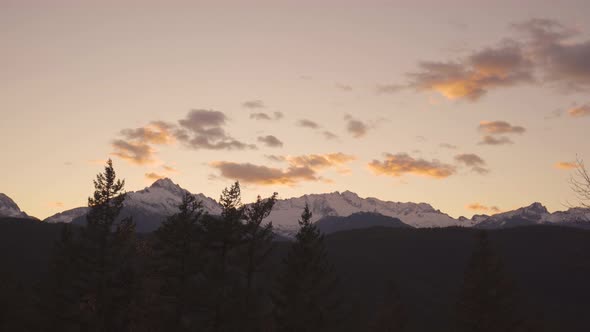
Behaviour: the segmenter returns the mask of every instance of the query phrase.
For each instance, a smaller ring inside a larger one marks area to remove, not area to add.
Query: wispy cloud
[[[274,148],[283,146],[283,142],[274,136],[272,135],[268,135],[266,136],[259,136],[257,140],[262,143],[268,147],[272,147]]]
[[[456,168],[452,165],[443,163],[437,160],[433,160],[429,161],[421,158],[414,158],[405,153],[392,154],[387,153],[384,160],[374,160],[368,164],[369,169],[376,175],[386,175],[394,177],[399,177],[406,174],[410,174],[434,178],[439,179],[446,178],[456,173]]]
[[[370,127],[368,124],[358,119],[354,118],[350,115],[345,115],[345,119],[347,122],[346,128],[349,133],[355,138],[360,138],[364,137],[367,133]]]
[[[562,161],[554,164],[554,166],[556,169],[567,170],[577,169],[579,167],[577,163],[576,162]]]
[[[117,139],[111,142],[113,150],[112,155],[116,156],[131,163],[138,165],[152,164],[152,163],[156,162],[155,155],[155,150],[148,144],[140,142],[134,141],[126,141],[121,139]]]
[[[590,104],[587,104],[575,107],[574,107],[568,110],[567,112],[569,116],[576,118],[590,116]]]
[[[279,120],[283,118],[284,114],[281,112],[276,111],[271,114],[260,112],[250,114],[250,119],[259,120],[265,120],[269,121],[274,120]]]
[[[336,83],[335,85],[337,89],[341,90],[342,91],[349,92],[353,90],[352,86],[348,85],[349,84]]]
[[[523,134],[527,130],[521,126],[514,126],[509,123],[505,121],[481,121],[478,128],[480,132],[487,134],[493,135],[498,134]]]
[[[153,172],[147,172],[149,173],[145,173],[144,176],[147,180],[154,181],[161,179],[166,178],[166,175],[160,174]]]
[[[398,92],[408,87],[403,85],[397,84],[377,84],[375,88],[376,93],[379,94],[393,94]]]
[[[333,168],[342,173],[349,171],[343,167],[346,163],[357,159],[353,156],[340,153],[333,153],[331,154],[318,154],[295,156],[278,156],[274,155],[266,156],[268,159],[277,162],[285,162],[288,164],[286,168],[271,167],[249,163],[239,163],[223,161],[217,161],[210,164],[211,166],[219,171],[221,177],[237,180],[246,183],[261,185],[285,185],[292,186],[304,181],[319,181],[324,182],[329,181],[320,175],[319,172]]]
[[[307,119],[302,119],[297,122],[297,124],[298,126],[312,129],[319,129],[320,127],[321,126],[317,123],[311,120]]]
[[[485,135],[478,144],[481,145],[507,145],[514,144],[514,142],[509,138],[504,136],[496,137],[489,135]]]
[[[454,150],[458,148],[457,146],[452,144],[446,143],[442,143],[438,145],[442,148]]]
[[[454,159],[459,163],[468,167],[474,172],[483,175],[487,174],[491,171],[486,168],[486,162],[482,158],[475,154],[469,153],[463,154],[456,155]]]
[[[487,211],[495,213],[497,213],[501,211],[497,206],[489,206],[481,204],[482,203],[471,203],[466,205],[465,207],[467,210],[478,211]]]
[[[264,108],[266,107],[263,101],[261,100],[250,100],[242,103],[242,107],[252,109],[259,109]]]

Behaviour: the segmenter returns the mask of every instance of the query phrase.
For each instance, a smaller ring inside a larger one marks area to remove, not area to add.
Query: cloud
[[[188,147],[196,150],[200,149],[219,150],[233,150],[256,149],[255,145],[243,143],[233,138],[226,133],[223,127],[226,123],[227,118],[224,113],[219,111],[198,109],[190,111],[185,118],[178,121],[180,127],[175,133],[177,140],[181,141]]]
[[[464,99],[476,101],[492,89],[512,86],[522,83],[529,83],[534,81],[532,65],[525,55],[524,50],[516,43],[507,41],[496,47],[489,47],[473,53],[469,56],[458,61],[441,62],[429,61],[420,62],[418,71],[408,73],[409,82],[408,86],[420,91],[435,91],[450,99]]]
[[[442,163],[437,160],[428,161],[420,158],[416,159],[405,153],[393,154],[387,153],[384,161],[374,160],[368,164],[369,169],[373,171],[377,175],[386,175],[394,177],[399,177],[406,174],[410,174],[440,179],[448,177],[456,173],[456,168],[451,165]]]
[[[540,82],[551,83],[567,92],[576,91],[587,91],[590,86],[590,39],[582,40],[580,31],[566,26],[554,20],[538,18],[510,25],[519,34],[503,38],[501,43],[472,51],[468,56],[448,61],[423,61],[418,64],[418,69],[407,74],[408,82],[402,85],[393,85],[391,92],[396,92],[405,87],[413,88],[419,91],[435,91],[451,100],[458,99],[476,101],[490,91],[496,89]],[[383,92],[388,92],[384,87]]]
[[[465,206],[466,209],[474,211],[490,211],[496,213],[500,212],[501,210],[496,206],[487,206],[476,202],[477,203],[472,203]]]
[[[333,140],[338,139],[338,136],[335,134],[329,131],[323,131],[323,135],[326,140]]]
[[[514,144],[514,142],[509,138],[505,136],[495,137],[490,135],[487,135],[483,136],[481,141],[477,144],[480,145],[505,145]]]
[[[353,90],[352,86],[344,84],[337,83],[335,86],[336,86],[336,88],[342,91],[344,91],[349,92]]]
[[[308,128],[315,129],[319,129],[320,127],[320,125],[313,121],[306,119],[302,119],[297,122],[297,124],[298,126]]]
[[[279,140],[279,139],[272,135],[268,135],[266,136],[262,136],[258,137],[258,141],[264,144],[268,147],[281,147],[283,146],[283,142]]]
[[[572,39],[581,33],[573,28],[567,27],[555,20],[535,18],[524,22],[513,24],[513,28],[522,33],[527,37],[526,44],[536,64],[543,72],[545,81],[554,82],[559,84],[567,90],[584,90],[590,87],[590,40],[579,41]]]
[[[304,167],[290,167],[286,169],[274,168],[260,165],[256,165],[249,163],[238,163],[222,161],[210,163],[212,167],[217,169],[222,177],[242,182],[247,184],[268,185],[287,185],[292,186],[302,181],[318,181],[319,179],[314,170]]]
[[[377,84],[375,88],[376,93],[379,94],[393,94],[398,92],[406,88],[407,88],[407,86],[396,84]]]
[[[59,201],[54,201],[56,202],[50,202],[47,204],[49,207],[56,208],[63,208],[65,204],[64,203]]]
[[[569,162],[564,161],[560,162],[558,162],[553,166],[557,169],[568,170],[576,169],[579,167],[577,163],[575,162]]]
[[[527,130],[521,126],[514,126],[505,121],[481,121],[479,125],[478,130],[483,133],[492,135],[499,134],[523,134]]]
[[[567,112],[569,116],[574,117],[581,117],[590,116],[590,104],[585,104],[585,105],[574,107],[568,110]]]
[[[256,112],[258,113],[254,113],[250,114],[250,119],[259,120],[265,120],[269,121],[274,120],[279,120],[283,118],[284,116],[282,112],[275,112],[274,111],[272,115],[262,112]]]
[[[148,143],[161,145],[165,145],[172,144],[175,140],[172,130],[173,132],[174,125],[161,121],[154,121],[147,125],[148,126],[132,129],[123,129],[120,133],[125,139],[130,140],[140,141],[144,143]]]
[[[162,169],[166,172],[171,173],[178,173],[178,169],[175,168],[175,167],[168,165],[162,165]]]
[[[112,155],[119,157],[124,160],[137,165],[141,165],[150,164],[155,162],[155,150],[148,144],[140,142],[132,141],[127,141],[120,139],[115,139],[111,144],[114,150],[112,153]]]
[[[219,161],[211,163],[211,167],[217,169],[222,177],[248,183],[262,185],[285,185],[292,186],[304,181],[330,181],[317,174],[321,171],[334,168],[339,172],[344,174],[350,171],[342,167],[347,163],[356,159],[354,156],[348,155],[341,153],[333,153],[329,154],[317,154],[294,156],[286,156],[266,155],[267,159],[277,162],[288,162],[287,168],[278,168],[248,163],[239,163],[223,161]]]
[[[154,181],[165,178],[167,177],[164,175],[153,172],[148,172],[150,173],[145,173],[144,176],[147,180]]]
[[[286,156],[285,160],[289,162],[291,166],[300,167],[308,167],[315,170],[319,170],[343,165],[352,161],[356,160],[356,156],[349,155],[342,153],[332,153],[330,154],[315,154],[296,156]]]
[[[490,172],[489,169],[485,168],[486,162],[482,158],[475,154],[471,154],[462,154],[456,155],[454,159],[459,163],[471,168],[471,170],[479,174],[484,175]]]
[[[444,148],[454,150],[458,148],[456,145],[454,145],[447,143],[442,143],[438,145],[442,148]]]
[[[263,101],[261,100],[250,100],[242,103],[242,107],[252,109],[257,109],[264,108],[266,107]]]
[[[348,119],[347,120],[347,130],[352,136],[356,138],[360,138],[364,137],[367,133],[369,129],[369,126],[365,123],[357,119],[352,118],[351,116],[348,116],[344,118]]]

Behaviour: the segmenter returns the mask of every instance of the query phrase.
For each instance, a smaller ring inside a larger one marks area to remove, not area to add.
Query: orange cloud
[[[56,202],[52,202],[48,203],[48,206],[55,208],[62,208],[64,207],[64,203],[59,201],[54,201]]]
[[[349,162],[356,160],[356,157],[342,153],[332,153],[330,154],[315,154],[296,156],[286,156],[285,158],[292,166],[299,167],[308,167],[312,169],[317,170],[328,168],[336,166],[340,166]]]
[[[357,159],[356,157],[342,153],[332,153],[330,154],[315,154],[295,156],[279,156],[273,155],[266,157],[272,161],[289,163],[286,168],[279,168],[253,164],[249,163],[238,163],[222,161],[213,162],[209,165],[217,169],[222,177],[240,181],[245,183],[249,183],[261,185],[285,185],[292,186],[303,181],[320,181],[331,184],[331,180],[321,177],[317,172],[331,168],[335,168],[339,173],[344,174],[351,171],[343,166],[347,163]]]
[[[155,150],[148,144],[140,142],[132,141],[128,141],[117,139],[112,142],[112,146],[114,150],[111,155],[117,156],[129,162],[139,165],[151,164],[155,162]]]
[[[445,178],[455,174],[456,168],[451,165],[442,163],[437,160],[428,161],[423,159],[416,159],[405,153],[401,153],[397,154],[386,154],[386,157],[384,161],[374,160],[368,164],[369,169],[377,175],[386,175],[394,177],[399,177],[406,174],[411,174],[439,179]]]
[[[164,175],[158,174],[154,172],[148,172],[150,173],[145,173],[145,178],[151,181],[155,181],[167,177]]]
[[[154,121],[147,125],[148,126],[132,129],[125,129],[121,130],[121,135],[125,137],[128,140],[140,141],[146,143],[156,144],[161,145],[166,145],[171,144],[175,142],[175,138],[172,132],[173,130],[173,125],[164,122],[158,121]]]
[[[466,99],[474,101],[483,96],[488,90],[499,87],[513,86],[520,83],[533,81],[532,68],[531,63],[527,60],[521,47],[515,43],[508,42],[495,48],[487,48],[477,52],[466,58],[462,59],[458,62],[420,62],[420,71],[408,74],[410,81],[409,86],[421,90],[430,90],[435,91],[449,99]]]
[[[584,104],[586,105],[579,106],[568,110],[567,113],[572,117],[581,117],[590,116],[590,104]]]
[[[575,162],[558,162],[553,166],[557,169],[567,170],[576,169],[578,168],[578,164]]]
[[[489,207],[476,202],[477,203],[472,203],[465,206],[466,209],[474,211],[490,211],[496,213],[497,213],[501,211],[497,206],[493,206]]]
[[[286,169],[274,168],[260,165],[256,165],[249,163],[237,163],[231,162],[219,161],[209,164],[213,167],[217,169],[222,177],[246,183],[262,185],[287,185],[292,186],[302,181],[316,181],[320,180],[315,171],[308,167],[290,167]]]
[[[523,126],[514,126],[509,123],[505,121],[481,121],[478,128],[481,132],[492,135],[497,134],[523,134],[526,130]]]

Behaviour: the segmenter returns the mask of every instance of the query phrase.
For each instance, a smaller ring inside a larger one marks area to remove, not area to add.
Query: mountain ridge
[[[357,213],[376,213],[387,217],[394,218],[411,227],[418,228],[459,226],[486,229],[513,227],[522,225],[549,224],[569,226],[590,229],[590,209],[572,208],[566,211],[558,211],[551,213],[542,204],[537,202],[525,207],[492,215],[475,215],[471,218],[461,217],[456,219],[426,203],[384,201],[374,197],[363,198],[353,192],[347,191],[316,194],[308,194],[297,197],[278,199],[271,213],[264,221],[272,221],[276,232],[281,235],[291,237],[298,231],[298,220],[305,204],[308,203],[313,214],[312,221],[316,222],[324,217],[347,217]],[[167,216],[175,213],[184,193],[189,193],[202,202],[204,208],[208,213],[216,215],[221,214],[221,208],[216,200],[201,194],[193,194],[168,178],[157,180],[151,185],[141,190],[128,192],[121,215],[122,217],[132,215],[138,223],[138,231],[147,232],[155,230]],[[67,222],[83,223],[88,207],[80,207],[66,210],[45,219],[44,222],[52,223]]]

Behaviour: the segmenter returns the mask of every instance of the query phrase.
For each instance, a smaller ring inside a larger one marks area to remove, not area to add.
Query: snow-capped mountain
[[[177,212],[184,193],[189,192],[167,178],[158,180],[149,187],[139,191],[133,192],[128,192],[121,212],[120,217],[132,216],[136,222],[137,230],[141,232],[148,232],[157,229],[165,218]],[[85,222],[85,216],[88,211],[88,207],[80,207],[56,214],[44,220],[45,222],[56,223],[60,222],[65,223],[72,222],[81,224]],[[201,194],[196,194],[195,197],[202,202],[204,210],[211,214],[221,214],[221,209],[219,204],[214,200]]]
[[[551,213],[542,205],[538,203],[512,211],[491,215],[475,215],[470,219],[463,217],[456,219],[425,203],[406,203],[383,201],[376,198],[362,198],[350,191],[319,194],[312,194],[299,197],[278,200],[271,213],[265,221],[272,221],[276,233],[283,236],[292,237],[299,228],[298,221],[306,203],[308,203],[313,214],[312,221],[317,221],[326,217],[346,217],[363,212],[377,214],[398,219],[405,224],[417,228],[459,226],[492,229],[538,224],[550,224],[586,228],[590,228],[590,210],[578,208]],[[177,212],[179,204],[186,190],[168,179],[160,179],[144,189],[136,192],[128,192],[120,217],[133,216],[139,232],[148,232],[157,229],[166,217]],[[88,208],[82,207],[59,213],[46,219],[49,223],[65,222],[84,223]],[[192,194],[203,203],[204,210],[210,214],[218,216],[221,212],[221,208],[217,201],[202,194]],[[355,229],[360,226],[355,222]]]
[[[473,222],[457,220],[425,203],[406,203],[383,201],[376,198],[362,198],[349,190],[341,193],[337,192],[322,194],[305,195],[297,198],[278,200],[267,220],[271,220],[276,231],[284,235],[293,235],[298,229],[298,220],[307,201],[313,215],[311,221],[316,221],[327,216],[338,216],[345,217],[360,212],[371,212],[399,219],[406,224],[416,228],[429,227],[466,226],[471,226]]]
[[[23,218],[35,219],[34,217],[28,216],[25,212],[20,210],[19,206],[8,196],[0,192],[0,217],[4,217]]]
[[[581,208],[572,208],[565,211],[558,211],[551,213],[540,203],[536,202],[528,206],[520,208],[515,210],[497,214],[490,216],[478,216],[478,221],[474,227],[485,229],[493,229],[542,224],[553,225],[570,226],[582,228],[590,228],[590,210]]]

